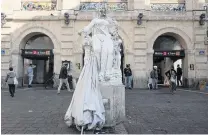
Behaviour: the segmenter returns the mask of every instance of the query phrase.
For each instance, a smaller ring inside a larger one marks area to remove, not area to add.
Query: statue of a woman
[[[99,18],[96,18],[92,20],[90,24],[83,29],[80,33],[90,34],[91,32],[92,36],[92,45],[94,53],[96,56],[98,61],[99,71],[99,80],[102,82],[109,82],[111,78],[112,73],[113,61],[113,57],[114,45],[111,36],[110,24],[106,16],[106,10],[101,8]]]
[[[114,27],[115,23],[112,19],[106,17],[106,10],[101,8],[99,18],[93,19],[90,24],[83,29],[79,34],[84,36],[84,41],[83,45],[85,49],[85,53],[84,63],[85,63],[80,75],[69,107],[65,115],[65,121],[68,126],[75,124],[79,130],[84,128],[88,129],[92,129],[96,128],[101,129],[105,123],[105,112],[102,98],[99,86],[100,82],[103,83],[107,83],[113,81],[117,81],[114,70],[113,65],[114,56],[115,50],[115,45],[120,45],[115,43],[112,37],[115,33],[116,27]]]
[[[109,22],[103,19],[104,15],[102,11],[101,12],[100,18],[93,19],[89,25],[82,30],[79,34],[84,36],[84,40],[83,47],[84,45],[86,55],[85,56],[84,66],[79,77],[70,105],[65,115],[65,123],[69,126],[75,124],[80,131],[81,128],[90,129],[96,129],[94,128],[100,129],[104,126],[105,122],[105,112],[102,98],[99,86],[99,79],[108,80],[108,75],[111,71],[113,62],[113,42],[110,34],[108,28]],[[91,36],[88,35],[93,35]]]

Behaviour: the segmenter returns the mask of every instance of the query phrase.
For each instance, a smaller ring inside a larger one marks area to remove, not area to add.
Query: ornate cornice
[[[119,21],[120,20],[126,21],[131,20],[136,21],[138,18],[139,13],[143,13],[144,15],[145,16],[141,19],[144,21],[148,21],[167,20],[171,21],[175,20],[182,21],[198,21],[199,19],[199,15],[193,15],[191,11],[185,12],[161,12],[144,10],[140,11],[134,10],[136,11],[113,11],[108,13],[108,17],[112,17]],[[13,18],[12,16],[11,19],[15,20],[30,21],[28,20],[45,21],[57,21],[64,20],[64,15],[60,14],[52,16],[51,15],[45,16],[42,15],[40,11],[40,14],[36,14],[38,15],[32,17],[28,16],[27,17],[13,14]],[[71,13],[69,19],[72,20],[92,20],[94,17],[96,13],[95,11],[84,11],[86,12],[80,11],[76,11],[77,14]],[[193,12],[195,12],[194,10]]]

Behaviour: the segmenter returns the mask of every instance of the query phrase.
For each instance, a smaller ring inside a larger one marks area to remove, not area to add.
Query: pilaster
[[[62,6],[63,8],[61,9],[66,10],[71,10],[69,9],[79,10],[80,2],[80,0],[63,0],[62,2]]]
[[[134,10],[144,10],[146,6],[145,4],[145,0],[134,0]]]

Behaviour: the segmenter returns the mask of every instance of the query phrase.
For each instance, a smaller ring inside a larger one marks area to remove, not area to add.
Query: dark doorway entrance
[[[168,35],[160,35],[155,42],[153,47],[154,51],[153,60],[153,65],[158,67],[158,84],[164,84],[165,76],[165,71],[166,73],[169,69],[170,71],[171,66],[174,66],[175,70],[177,69],[177,65],[180,65],[178,66],[183,67],[183,60],[185,56],[185,52],[180,43],[175,37]]]
[[[54,59],[53,53],[52,50],[47,50],[45,49],[41,50],[35,49],[37,50],[29,49],[23,49],[22,52],[23,59],[25,70],[24,84],[28,84],[27,69],[30,63],[31,64],[35,66],[34,71],[33,84],[43,84],[45,81],[46,80],[53,75]]]
[[[23,48],[21,54],[23,58],[24,70],[23,84],[28,84],[28,77],[27,70],[30,64],[34,65],[33,75],[33,84],[42,84],[49,78],[53,75],[54,69],[54,64],[53,43],[50,38],[46,35],[39,33],[32,33],[33,36],[28,39],[25,43],[26,43],[24,50]]]

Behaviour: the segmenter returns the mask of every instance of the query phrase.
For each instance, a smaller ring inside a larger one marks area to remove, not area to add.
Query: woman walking
[[[176,86],[177,88],[176,83],[176,76],[177,74],[175,70],[174,69],[174,65],[173,67],[172,65],[171,70],[168,71],[164,74],[169,78],[171,85],[171,91],[173,95],[174,93],[175,90],[176,92]]]
[[[9,87],[10,96],[13,97],[14,97],[15,89],[15,81],[16,77],[15,79],[16,75],[15,72],[14,72],[12,67],[9,68],[9,73],[8,71],[7,76],[5,82],[7,82]]]

